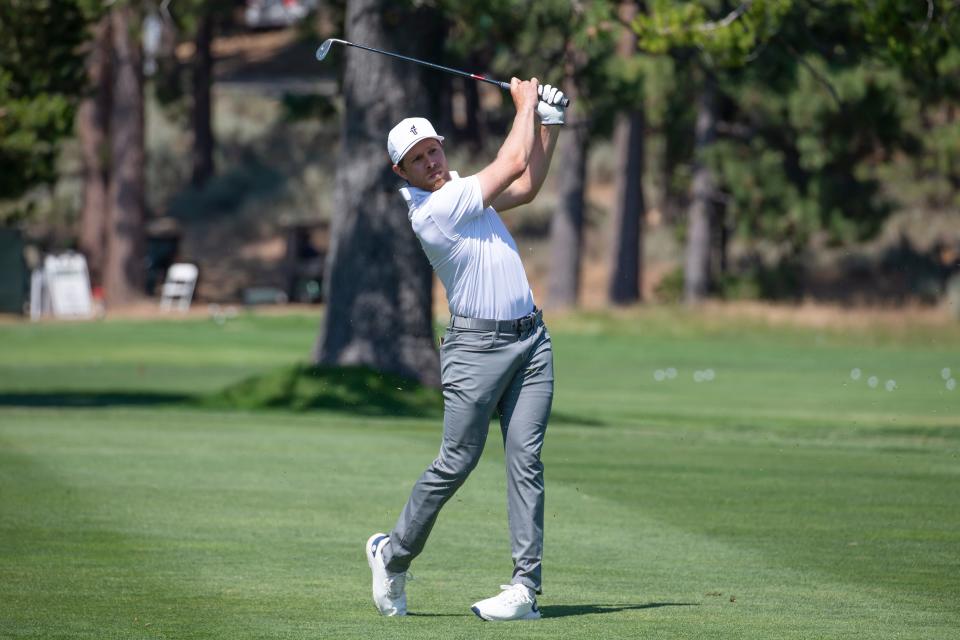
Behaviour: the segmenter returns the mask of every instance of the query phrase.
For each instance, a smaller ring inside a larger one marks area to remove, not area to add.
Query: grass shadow
[[[0,392],[0,407],[51,408],[157,407],[165,405],[218,410],[275,410],[301,412],[313,410],[330,411],[364,416],[438,418],[443,414],[442,398],[439,390],[396,375],[381,373],[365,367],[317,367],[306,365],[293,365],[248,378],[213,393],[196,394],[141,390],[118,390],[112,389]]]
[[[598,614],[614,613],[631,610],[640,610],[669,607],[699,606],[699,603],[683,602],[652,602],[641,604],[590,604],[556,605],[541,606],[541,612],[544,618],[552,618]]]
[[[305,365],[293,365],[248,378],[215,392],[201,395],[137,390],[59,390],[0,393],[0,407],[53,408],[149,407],[166,405],[225,410],[276,410],[299,411],[319,410],[378,417],[396,416],[439,419],[443,416],[443,401],[440,391],[399,376],[378,372],[366,367],[325,367]],[[605,427],[610,423],[599,419],[570,413],[552,412],[552,423],[586,427]]]
[[[580,415],[566,413],[553,411],[551,412],[550,421],[557,424],[561,424],[577,426],[598,427],[604,427],[610,424],[606,421]]]
[[[100,408],[112,406],[153,406],[185,403],[193,398],[189,395],[174,393],[161,393],[138,391],[59,391],[4,393],[0,394],[0,406],[7,407],[42,408]]]

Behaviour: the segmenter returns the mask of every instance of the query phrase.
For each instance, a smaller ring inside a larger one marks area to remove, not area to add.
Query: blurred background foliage
[[[54,182],[57,177],[56,164],[60,140],[72,133],[75,104],[86,88],[82,48],[86,40],[87,26],[96,13],[96,2],[60,2],[56,0],[10,0],[0,5],[0,201],[20,197],[34,184]]]
[[[625,22],[618,12],[623,2],[597,0],[487,1],[403,0],[444,26],[435,53],[443,64],[501,78],[533,75],[576,92],[576,114],[588,126],[587,235],[602,227],[613,205],[599,193],[623,170],[610,147],[616,117],[627,109],[642,108],[644,149],[643,184],[648,242],[686,243],[695,167],[702,162],[713,175],[709,294],[730,297],[798,298],[815,294],[807,276],[829,253],[873,246],[898,216],[912,223],[889,232],[923,237],[925,226],[941,234],[909,247],[926,267],[931,282],[920,289],[942,293],[948,278],[958,271],[958,234],[948,222],[957,218],[960,177],[960,125],[956,110],[960,87],[960,23],[955,3],[896,0],[755,0],[751,2],[650,0],[636,3],[637,16]],[[170,215],[183,221],[225,218],[249,229],[278,220],[328,220],[340,118],[337,94],[344,54],[336,51],[320,66],[310,59],[310,51],[324,38],[343,34],[346,0],[306,3],[311,12],[285,29],[254,28],[244,22],[245,0],[151,2],[147,0],[117,0],[136,7],[140,18],[161,17],[163,37],[144,87],[148,107],[147,219]],[[47,241],[70,246],[79,218],[78,159],[72,154],[76,104],[91,91],[83,74],[92,26],[110,6],[95,0],[10,0],[0,5],[0,220],[45,230]],[[475,83],[439,74],[428,88],[437,103],[441,127],[458,143],[452,157],[467,168],[478,166],[494,152],[511,120],[510,100]],[[191,183],[189,163],[197,33],[205,17],[213,20],[215,171],[208,181]],[[522,233],[544,234],[557,201],[556,189],[549,189],[517,224]],[[709,144],[698,144],[695,134],[698,98],[707,84],[715,88],[714,127]],[[680,257],[673,255],[673,276],[648,272],[662,292],[684,279]],[[617,41],[628,28],[637,35],[637,47],[631,56],[617,55]],[[257,72],[258,56],[280,61]],[[262,51],[253,49],[269,39],[280,43]],[[647,261],[660,258],[652,246]]]

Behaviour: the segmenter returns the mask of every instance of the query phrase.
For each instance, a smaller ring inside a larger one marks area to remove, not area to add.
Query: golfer
[[[540,455],[551,407],[554,381],[551,340],[534,301],[516,244],[497,213],[530,202],[540,190],[548,170],[564,114],[561,90],[512,78],[510,92],[517,111],[511,129],[494,161],[475,175],[463,178],[448,169],[441,137],[425,118],[405,118],[390,131],[387,145],[394,172],[408,183],[400,191],[408,206],[411,224],[432,266],[446,288],[451,318],[440,348],[445,425],[439,455],[416,482],[391,534],[376,533],[367,540],[366,554],[373,576],[373,601],[382,615],[406,615],[407,609],[405,586],[409,565],[421,552],[442,507],[464,482],[481,457],[493,412],[498,412],[506,459],[508,516],[514,567],[511,584],[502,586],[500,594],[472,605],[472,612],[486,620],[540,619],[535,597],[541,589],[544,511],[544,477]],[[481,553],[480,549],[464,549],[465,554]]]

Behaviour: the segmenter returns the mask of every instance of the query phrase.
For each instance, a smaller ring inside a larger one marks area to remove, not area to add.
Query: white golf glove
[[[547,84],[538,86],[540,97],[538,102],[536,112],[540,119],[542,125],[563,125],[565,121],[565,108],[560,104],[564,96],[563,92],[557,88]]]

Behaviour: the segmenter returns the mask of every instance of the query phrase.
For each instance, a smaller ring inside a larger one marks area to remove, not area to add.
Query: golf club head
[[[340,39],[331,38],[324,41],[321,45],[316,52],[316,59],[321,62],[327,55],[333,43],[339,43],[347,45],[352,44],[348,42]]]

